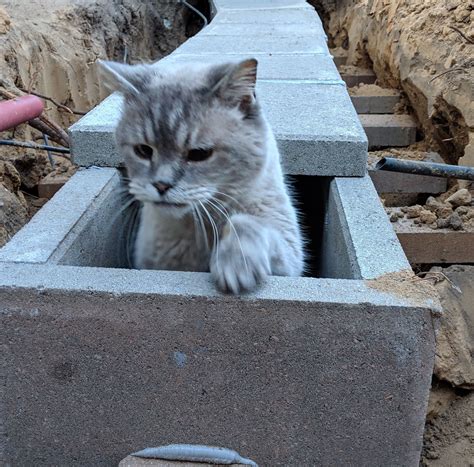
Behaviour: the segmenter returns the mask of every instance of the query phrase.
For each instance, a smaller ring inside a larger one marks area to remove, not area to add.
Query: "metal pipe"
[[[59,147],[53,146],[41,145],[33,143],[16,141],[17,140],[0,140],[0,145],[21,147],[38,150],[43,150],[63,154],[70,154],[70,149]]]
[[[438,163],[414,161],[383,157],[375,166],[375,170],[382,170],[429,176],[446,178],[450,177],[458,179],[474,181],[474,167],[461,166]]]
[[[35,118],[39,116],[44,111],[44,104],[42,100],[36,96],[30,95],[26,95],[20,97],[0,102],[0,131],[4,131]]]

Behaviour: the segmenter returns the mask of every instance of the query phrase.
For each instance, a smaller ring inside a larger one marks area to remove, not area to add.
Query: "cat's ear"
[[[238,105],[240,110],[246,115],[250,114],[255,104],[255,90],[257,75],[257,60],[253,58],[234,64],[221,65],[215,68],[211,74],[211,78],[214,82],[212,89],[221,99],[233,105]]]
[[[140,86],[143,81],[143,75],[147,65],[131,65],[110,61],[97,60],[104,82],[105,86],[111,90],[121,92],[125,94],[138,95],[140,92]]]

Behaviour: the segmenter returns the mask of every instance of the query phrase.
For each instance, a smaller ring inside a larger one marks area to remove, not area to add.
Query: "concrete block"
[[[71,152],[74,163],[83,166],[92,166],[113,167],[120,166],[122,162],[117,153],[114,137],[114,132],[121,115],[123,99],[117,92],[109,96],[96,107],[68,129],[70,138]]]
[[[362,176],[366,173],[367,142],[345,88],[337,85],[320,85],[262,81],[258,83],[257,90],[264,110],[275,132],[282,155],[282,161],[285,172],[289,174],[331,176]]]
[[[199,32],[199,36],[231,36],[240,35],[253,37],[257,40],[261,36],[280,38],[297,36],[302,37],[308,36],[321,38],[321,40],[326,41],[326,35],[324,31],[314,23],[305,23],[301,25],[290,23],[270,23],[266,24],[252,23],[223,23],[216,21],[211,21],[208,26]]]
[[[377,464],[418,465],[434,352],[434,335],[431,311],[437,307],[435,300],[399,287],[401,281],[395,273],[393,294],[389,282],[366,281],[406,269],[406,262],[368,177],[332,180],[325,195],[329,209],[322,226],[325,249],[320,254],[336,257],[336,263],[324,271],[334,279],[273,277],[256,292],[240,297],[219,294],[206,273],[133,270],[107,267],[99,261],[104,239],[114,248],[123,231],[109,225],[119,200],[118,173],[113,169],[89,169],[78,172],[46,207],[69,209],[70,217],[41,211],[33,224],[24,228],[3,251],[0,263],[0,295],[3,350],[2,371],[5,378],[3,409],[6,434],[2,460],[8,465],[115,465],[129,453],[147,446],[180,442],[228,446],[262,465],[366,464],[375,460]],[[42,232],[56,233],[64,235],[38,254],[24,257],[21,243],[42,251],[36,237]],[[77,199],[78,189],[86,200]]]
[[[251,10],[219,10],[213,20],[216,24],[240,23],[241,24],[259,24],[263,25],[274,24],[293,24],[297,26],[305,26],[310,25],[322,32],[324,31],[321,20],[313,8],[303,8],[291,8]]]
[[[394,114],[394,107],[399,103],[400,99],[399,92],[393,95],[381,96],[357,96],[351,95],[351,100],[358,114]]]
[[[274,129],[282,154],[282,160],[286,173],[291,174],[333,176],[362,176],[366,173],[367,141],[345,88],[339,85],[322,85],[307,83],[270,81],[260,80],[257,86],[257,93],[270,123]],[[122,162],[115,150],[113,132],[119,117],[120,97],[114,96],[107,100],[71,127],[70,131],[74,161],[83,166],[97,165],[106,166],[119,166]]]
[[[310,7],[306,0],[211,0],[217,11],[228,10],[243,10],[266,9],[291,8],[308,8]]]
[[[267,54],[258,56],[258,80],[278,80],[301,81],[310,82],[314,84],[339,84],[345,87],[345,83],[342,80],[330,56],[317,54],[286,54],[274,54],[270,55]],[[236,61],[248,58],[248,54],[229,53],[224,57],[212,54],[206,55],[171,54],[158,62],[156,66],[172,64],[180,64],[197,62],[200,63],[222,63],[224,59],[231,61]]]
[[[369,149],[381,147],[399,147],[408,146],[416,142],[416,122],[410,115],[359,115],[360,120],[367,136],[369,143]]]
[[[224,61],[226,54],[233,53],[245,54],[250,56],[254,55],[293,54],[325,54],[329,55],[329,50],[324,40],[309,36],[288,36],[284,37],[264,36],[260,36],[257,41],[256,36],[244,36],[240,35],[232,36],[219,36],[197,35],[184,43],[173,53],[182,54],[206,55],[208,54],[219,55]]]

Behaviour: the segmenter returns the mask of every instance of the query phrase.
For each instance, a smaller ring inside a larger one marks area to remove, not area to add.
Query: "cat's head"
[[[191,209],[192,205],[239,190],[245,190],[260,173],[265,162],[266,125],[255,97],[257,62],[254,58],[236,63],[227,63],[216,65],[188,65],[184,66],[148,65],[133,66],[111,62],[101,62],[107,82],[124,95],[123,115],[116,131],[117,146],[123,157],[128,171],[130,193],[143,202],[155,203],[176,212]]]

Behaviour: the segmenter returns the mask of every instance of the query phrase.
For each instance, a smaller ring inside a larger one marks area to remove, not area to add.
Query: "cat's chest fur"
[[[134,249],[135,267],[142,269],[152,269],[205,272],[209,271],[210,250],[207,246],[209,242],[209,232],[205,231],[207,238],[204,237],[204,231],[196,231],[195,220],[190,212],[179,218],[175,218],[159,207],[148,203],[143,206],[140,214],[141,218]]]

